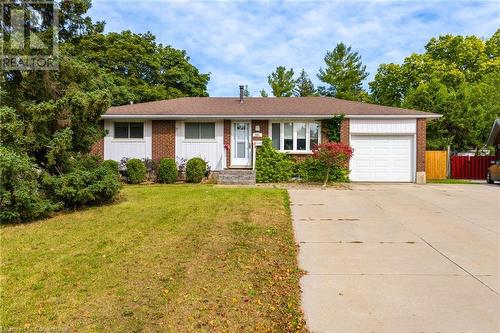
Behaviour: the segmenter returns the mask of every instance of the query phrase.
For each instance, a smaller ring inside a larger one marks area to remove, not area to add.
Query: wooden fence
[[[491,164],[491,160],[492,161],[496,160],[494,156],[451,156],[451,174],[452,178],[459,179],[486,179],[487,170]]]
[[[426,179],[447,179],[447,151],[426,151],[425,163],[426,173]]]

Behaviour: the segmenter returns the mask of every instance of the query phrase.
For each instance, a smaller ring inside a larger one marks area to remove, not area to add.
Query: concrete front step
[[[217,182],[220,184],[230,184],[234,185],[238,184],[243,185],[254,185],[256,182],[256,175],[254,170],[249,170],[245,169],[241,170],[233,169],[228,169],[220,172]]]

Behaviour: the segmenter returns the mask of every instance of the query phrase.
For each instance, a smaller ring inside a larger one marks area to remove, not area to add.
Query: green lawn
[[[22,225],[5,226],[1,227],[1,328],[64,328],[71,332],[141,332],[244,331],[305,331],[304,323],[300,309],[299,272],[286,191],[277,189],[237,188],[220,188],[208,185],[125,186],[117,203],[59,215],[50,219]]]

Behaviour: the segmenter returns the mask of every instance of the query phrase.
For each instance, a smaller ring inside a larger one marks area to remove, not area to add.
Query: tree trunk
[[[325,181],[324,182],[323,187],[326,187],[327,184],[329,179],[329,171],[330,171],[328,168],[326,175]]]

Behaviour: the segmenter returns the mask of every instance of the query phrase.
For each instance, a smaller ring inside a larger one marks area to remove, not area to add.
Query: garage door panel
[[[397,161],[394,161],[393,166],[394,169],[399,169],[403,171],[406,171],[407,165],[407,161],[405,160],[401,160]]]
[[[391,153],[396,157],[394,158],[402,158],[403,155],[405,159],[409,154],[410,148],[411,147],[406,147],[402,148],[395,148],[391,149]]]
[[[386,170],[391,167],[391,162],[386,160],[375,160],[374,163],[374,167],[380,169]]]
[[[386,181],[409,182],[413,180],[412,172],[413,150],[413,136],[383,135],[352,135],[351,140],[351,144],[354,150],[354,154],[350,164],[351,171],[350,178],[354,181]]]

